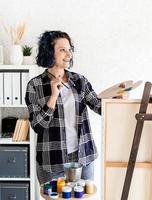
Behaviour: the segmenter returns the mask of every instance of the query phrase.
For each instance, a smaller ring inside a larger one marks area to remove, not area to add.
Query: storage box
[[[0,200],[14,200],[12,199],[19,200],[27,200],[31,199],[29,197],[29,184],[27,183],[21,183],[5,182],[7,183],[3,182],[0,182]]]
[[[29,168],[28,159],[29,161],[28,154],[28,146],[18,146],[2,145],[4,146],[0,146],[0,177],[28,177],[29,173]]]

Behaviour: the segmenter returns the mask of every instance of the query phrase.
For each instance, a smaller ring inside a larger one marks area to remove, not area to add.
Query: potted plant
[[[22,47],[23,55],[23,64],[32,64],[33,62],[31,54],[32,54],[32,49],[33,47],[25,45]]]

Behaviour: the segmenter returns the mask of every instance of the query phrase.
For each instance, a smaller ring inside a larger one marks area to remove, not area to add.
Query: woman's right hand
[[[60,78],[55,78],[57,79],[53,79],[50,84],[51,84],[51,96],[54,97],[58,98],[61,87],[63,86]]]
[[[60,78],[55,78],[57,79],[53,79],[50,83],[51,87],[51,95],[47,103],[47,105],[49,108],[53,108],[54,110],[55,107],[57,98],[58,98],[61,87],[63,86]]]

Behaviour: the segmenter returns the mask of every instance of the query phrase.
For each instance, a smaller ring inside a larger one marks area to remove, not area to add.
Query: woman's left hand
[[[128,99],[130,95],[130,93],[128,92],[124,92],[122,93],[118,96],[115,98],[120,99]]]

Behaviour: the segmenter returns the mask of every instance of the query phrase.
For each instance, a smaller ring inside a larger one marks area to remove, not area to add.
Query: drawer
[[[6,183],[0,182],[0,200],[29,200],[29,184],[27,183],[8,183],[8,182]]]
[[[0,177],[28,177],[29,173],[28,167],[29,169],[28,162],[28,147],[26,146],[15,146],[3,145],[5,146],[0,146]]]

